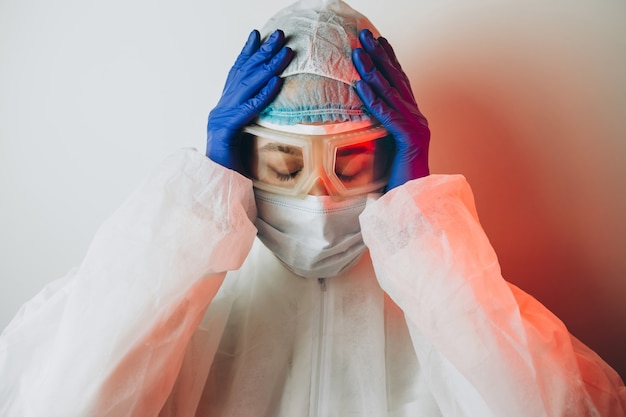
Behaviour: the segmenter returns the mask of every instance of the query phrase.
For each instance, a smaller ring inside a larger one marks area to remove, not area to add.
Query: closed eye
[[[289,173],[282,173],[275,170],[274,170],[277,180],[285,182],[290,181],[296,178],[301,171],[301,170],[294,171]]]

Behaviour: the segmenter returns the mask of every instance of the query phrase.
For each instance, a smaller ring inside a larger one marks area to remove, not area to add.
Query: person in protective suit
[[[53,282],[24,306],[0,337],[0,415],[5,416],[443,416],[625,416],[626,389],[616,372],[568,332],[561,321],[529,295],[502,278],[496,255],[479,223],[470,187],[461,175],[429,175],[428,163],[429,128],[391,47],[366,18],[341,1],[302,0],[277,13],[260,32],[253,31],[230,72],[221,99],[209,116],[206,156],[190,148],[174,154],[100,227],[82,264],[65,278]]]

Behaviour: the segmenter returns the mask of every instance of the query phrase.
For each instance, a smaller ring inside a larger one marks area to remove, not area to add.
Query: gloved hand
[[[354,64],[362,79],[357,82],[355,86],[357,93],[367,109],[394,137],[396,149],[386,192],[410,180],[429,175],[428,158],[428,151],[430,136],[427,120],[419,110],[408,79],[401,67],[390,44],[382,37],[375,39],[369,30],[363,29],[358,36],[364,49],[358,48],[354,49],[352,56]]]
[[[285,41],[284,33],[278,30],[271,34],[261,46],[259,31],[253,30],[240,54],[229,72],[222,95],[217,105],[210,113],[208,119],[206,156],[215,162],[227,168],[242,172],[242,168],[240,151],[241,147],[241,129],[255,118],[275,97],[279,91],[283,80],[278,76],[288,64],[293,55],[293,51],[288,47],[284,47]]]

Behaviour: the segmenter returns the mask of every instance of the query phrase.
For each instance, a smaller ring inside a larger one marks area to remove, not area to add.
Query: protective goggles
[[[243,129],[244,135],[243,142],[246,149],[243,164],[247,174],[253,181],[255,187],[272,193],[305,197],[318,180],[322,181],[329,195],[345,197],[369,193],[383,188],[387,183],[392,160],[395,149],[393,139],[382,125],[369,126],[355,130],[341,131],[341,126],[309,126],[308,131],[313,133],[305,134],[278,130],[256,125],[249,125]]]

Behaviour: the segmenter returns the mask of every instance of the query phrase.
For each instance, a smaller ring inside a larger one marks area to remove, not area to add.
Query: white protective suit
[[[594,353],[570,335],[562,323],[533,298],[501,278],[498,260],[478,221],[469,186],[462,176],[433,175],[409,182],[370,202],[360,218],[363,236],[369,250],[358,263],[340,275],[321,282],[292,275],[255,237],[253,190],[249,179],[215,164],[195,150],[183,150],[168,159],[100,228],[82,265],[66,278],[53,282],[23,308],[0,337],[0,415],[5,417],[142,416],[378,416],[533,416],[625,416],[626,391],[618,375]]]

